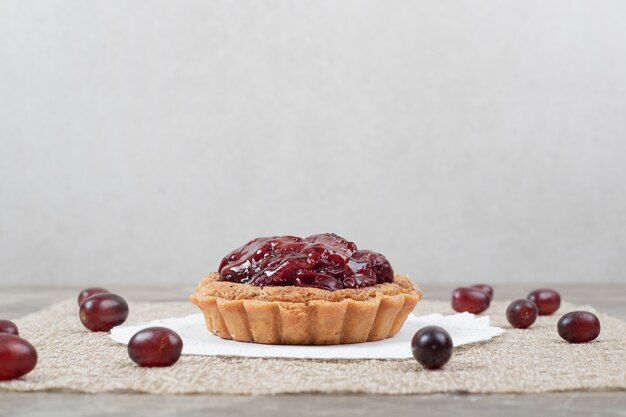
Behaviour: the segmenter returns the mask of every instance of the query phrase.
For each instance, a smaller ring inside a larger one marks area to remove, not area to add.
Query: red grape
[[[479,284],[475,284],[469,287],[471,288],[475,288],[480,290],[486,293],[489,297],[491,300],[493,297],[493,292],[494,294],[493,287],[487,284],[481,284],[483,283]]]
[[[507,320],[514,328],[525,329],[532,325],[535,321],[538,314],[538,310],[536,306],[532,301],[525,299],[519,299],[512,302],[508,307],[506,313]]]
[[[559,293],[557,291],[550,289],[536,289],[529,294],[527,298],[536,304],[540,315],[550,315],[557,311],[560,306],[561,300]]]
[[[565,340],[571,343],[582,343],[591,341],[597,338],[601,330],[600,320],[592,313],[584,311],[574,311],[566,314],[561,317],[557,325],[557,329],[560,336]]]
[[[3,333],[15,335],[19,335],[18,327],[12,322],[8,320],[0,320],[0,333]]]
[[[468,312],[476,314],[483,312],[490,306],[490,299],[487,293],[478,289],[474,288],[461,287],[454,290],[452,294],[452,308],[458,312]]]
[[[37,353],[35,349],[29,342],[18,336],[9,334],[0,334],[0,381],[14,379],[22,376],[33,370],[37,363]]]
[[[411,343],[413,355],[415,358],[424,368],[432,370],[441,368],[449,361],[453,353],[453,343],[451,337],[445,329],[437,326],[426,326],[418,331],[414,336]]]
[[[137,332],[130,340],[128,346],[128,353],[131,359],[141,366],[150,367],[163,367],[170,366],[177,362],[181,355],[183,346],[182,340],[177,333],[167,328],[161,327],[150,327]]]
[[[80,306],[80,319],[83,325],[88,329],[94,331],[108,331],[112,328],[123,323],[127,318],[129,311],[128,305],[124,299],[118,295],[109,293],[100,293],[92,296],[86,299]]]
[[[78,298],[78,304],[79,306],[88,298],[94,295],[104,293],[109,293],[109,291],[103,288],[94,287],[92,288],[88,288],[80,292]]]

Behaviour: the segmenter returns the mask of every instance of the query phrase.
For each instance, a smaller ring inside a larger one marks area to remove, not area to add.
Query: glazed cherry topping
[[[584,311],[576,311],[565,314],[561,317],[557,325],[557,329],[560,336],[565,340],[571,343],[583,343],[591,341],[595,339],[599,336],[601,328],[600,322],[597,316],[592,313]]]
[[[419,330],[414,336],[412,340],[412,351],[415,358],[424,368],[432,370],[442,368],[450,359],[453,352],[453,343],[451,338],[446,330],[438,326],[428,326]]]
[[[535,304],[531,301],[527,299],[519,299],[512,302],[508,307],[506,311],[506,317],[510,324],[515,328],[524,329],[530,327],[535,321],[538,314],[538,310]]]
[[[529,294],[527,298],[536,304],[540,315],[550,315],[557,311],[560,306],[561,300],[560,296],[558,292],[552,289],[536,289]]]
[[[355,244],[335,234],[319,234],[303,238],[292,236],[279,236],[254,239],[223,258],[218,270],[220,274],[219,280],[262,286],[290,286],[313,287],[329,290],[365,287],[387,282],[393,282],[394,272],[388,260],[381,254],[368,250],[359,250]]]
[[[92,288],[88,288],[80,292],[78,298],[78,305],[80,306],[85,300],[93,295],[104,293],[109,293],[109,291],[103,288],[94,287]]]
[[[474,314],[478,314],[486,310],[490,304],[490,297],[486,292],[476,288],[462,287],[454,290],[452,294],[452,308],[458,312],[469,312]]]
[[[124,299],[118,295],[109,293],[102,293],[93,295],[85,300],[80,307],[80,319],[83,325],[88,329],[95,332],[102,331],[108,331],[114,327],[123,323],[127,318],[129,311],[128,305]]]
[[[37,365],[37,353],[34,347],[27,341],[19,336],[8,334],[0,334],[0,381],[18,378],[30,372]]]
[[[5,334],[19,335],[18,327],[12,322],[8,320],[0,320],[0,333]]]
[[[487,284],[486,284],[480,283],[482,284],[475,284],[469,287],[471,288],[475,288],[480,290],[486,293],[489,297],[491,300],[493,297],[493,287]]]
[[[150,327],[137,332],[130,340],[128,346],[128,353],[131,359],[141,366],[148,367],[163,367],[170,366],[177,362],[181,355],[183,346],[182,340],[176,332],[164,327]]]

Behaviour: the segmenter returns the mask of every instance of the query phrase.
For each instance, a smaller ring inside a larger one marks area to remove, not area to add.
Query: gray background
[[[398,272],[409,273],[421,283],[472,281],[505,282],[624,282],[626,278],[626,24],[626,1],[502,1],[322,0],[308,1],[0,0],[0,284],[191,284],[217,266],[222,255],[255,236],[333,231],[387,255]]]

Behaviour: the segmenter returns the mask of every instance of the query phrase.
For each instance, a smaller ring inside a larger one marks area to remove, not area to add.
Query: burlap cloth
[[[565,303],[555,316],[542,317],[528,330],[512,330],[503,317],[507,302],[494,302],[487,312],[494,324],[508,329],[505,334],[489,342],[456,348],[452,359],[442,371],[425,371],[413,360],[318,360],[183,356],[178,363],[169,368],[139,368],[128,358],[126,347],[110,340],[107,333],[89,333],[79,322],[78,309],[74,300],[69,300],[17,320],[21,333],[38,349],[39,361],[35,370],[21,379],[0,383],[0,390],[17,391],[63,390],[92,393],[113,392],[133,392],[179,394],[271,394],[304,392],[402,394],[453,392],[492,393],[521,393],[576,390],[626,390],[626,322],[599,313],[603,331],[597,340],[586,344],[572,345],[560,339],[556,331],[556,323],[562,313],[580,308]],[[131,303],[130,322],[185,315],[197,311],[189,302],[171,303]],[[434,312],[451,313],[448,302],[422,301],[416,310],[418,314]]]

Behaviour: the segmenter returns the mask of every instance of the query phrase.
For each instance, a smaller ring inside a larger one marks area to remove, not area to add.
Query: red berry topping
[[[127,318],[129,311],[128,305],[124,299],[118,295],[109,293],[100,293],[92,296],[86,299],[80,306],[80,318],[83,325],[88,329],[95,332],[102,331],[108,331],[114,327],[123,323]]]
[[[552,289],[536,289],[529,294],[527,298],[536,304],[540,315],[550,315],[557,311],[560,306],[561,300],[560,296],[558,292]]]
[[[132,360],[141,366],[148,367],[163,367],[170,366],[177,362],[181,355],[183,346],[182,340],[178,334],[168,328],[160,327],[150,327],[142,330],[136,333],[130,340],[128,346],[128,354]]]
[[[452,308],[458,312],[469,312],[474,314],[478,314],[486,310],[490,304],[490,296],[485,292],[475,288],[462,287],[454,290],[452,294]]]
[[[18,327],[12,322],[8,320],[0,320],[0,333],[6,334],[19,335]]]
[[[19,336],[8,334],[0,334],[0,381],[9,380],[21,377],[34,369],[37,363],[37,353],[34,347],[27,341]]]
[[[595,339],[599,336],[601,328],[600,322],[597,316],[592,313],[584,311],[576,311],[565,314],[561,317],[557,325],[557,329],[560,336],[565,340],[571,343],[583,343],[591,341]]]
[[[415,358],[424,368],[432,370],[442,368],[450,359],[453,352],[453,343],[451,337],[445,329],[437,326],[428,326],[419,330],[414,336],[412,340],[412,351]]]
[[[532,301],[525,299],[519,299],[512,302],[508,307],[506,311],[506,317],[510,324],[515,328],[524,329],[530,327],[535,321],[538,315],[538,310],[536,306]]]
[[[220,274],[219,280],[263,286],[290,286],[313,287],[328,290],[365,287],[387,282],[393,282],[394,272],[388,260],[381,254],[368,250],[359,250],[355,244],[335,234],[319,234],[303,238],[292,236],[279,236],[255,239],[232,252],[222,260],[218,270]]]
[[[486,293],[489,297],[491,300],[493,297],[493,287],[487,284],[481,284],[475,284],[469,287],[471,288],[475,288],[480,290]]]
[[[104,293],[109,293],[109,291],[103,288],[93,287],[95,288],[89,288],[82,291],[80,293],[78,297],[78,304],[79,306],[88,298],[94,295]]]

